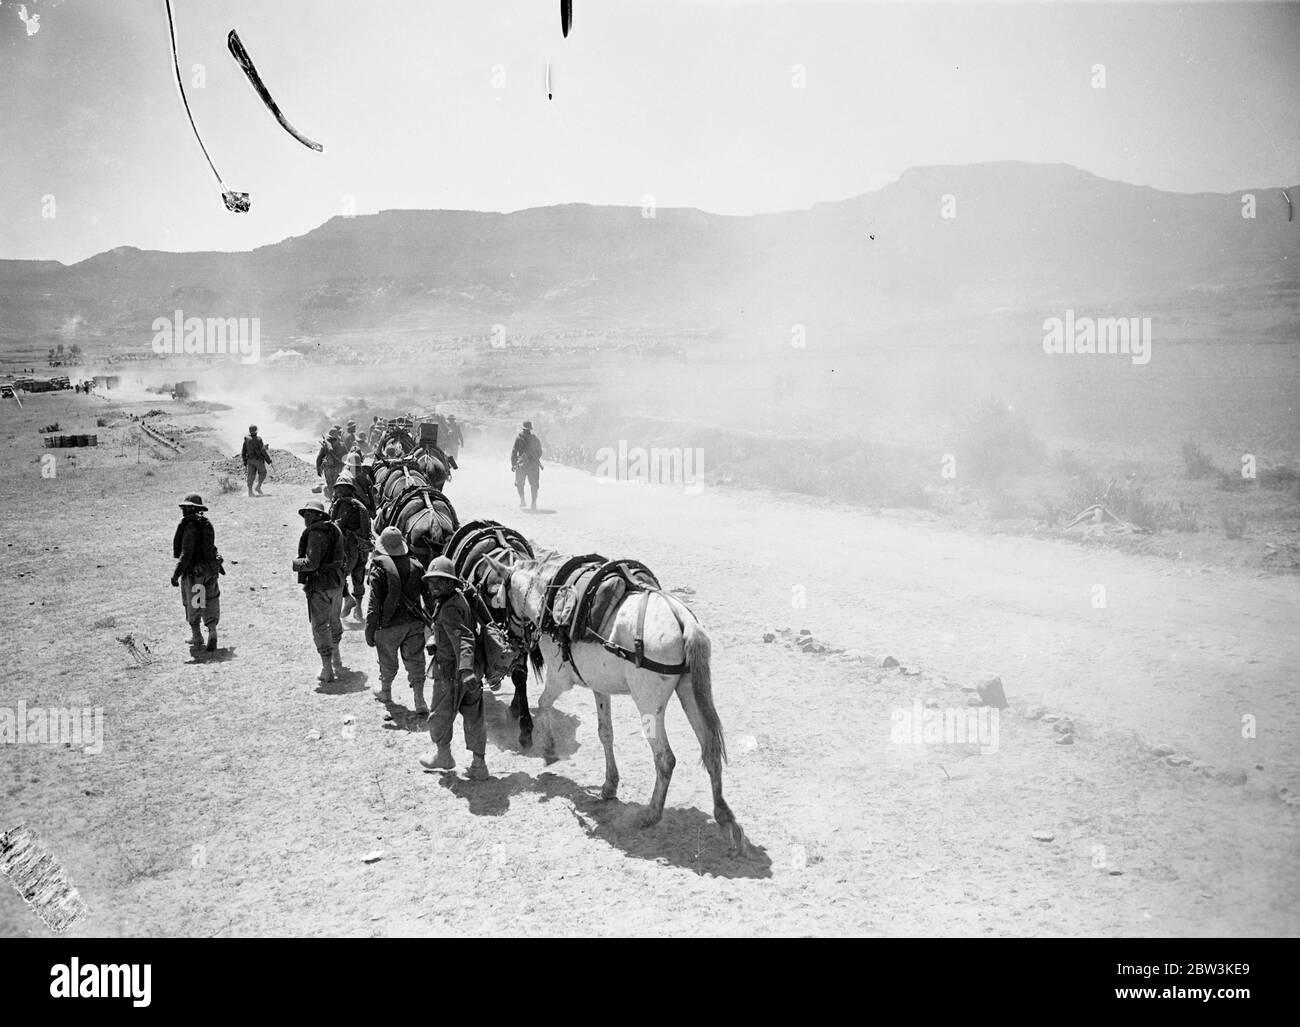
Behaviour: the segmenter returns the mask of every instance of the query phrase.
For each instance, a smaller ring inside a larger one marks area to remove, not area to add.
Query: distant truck
[[[14,386],[10,383],[0,383],[0,398],[15,398],[15,393]]]
[[[197,399],[198,395],[198,386],[196,380],[185,381],[177,382],[174,388],[173,393],[174,398],[179,400],[188,399]]]

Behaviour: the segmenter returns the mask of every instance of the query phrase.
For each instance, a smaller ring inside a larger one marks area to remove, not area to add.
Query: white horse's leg
[[[548,664],[545,687],[538,701],[538,715],[542,730],[542,752],[547,764],[556,761],[555,742],[552,718],[553,706],[559,696],[572,686],[552,669],[553,664]]]
[[[729,851],[743,855],[747,852],[743,832],[722,794],[722,756],[706,717],[701,709],[693,688],[689,672],[682,676],[677,688],[678,697],[701,746],[702,758],[710,778],[712,789],[715,819],[728,842]]]
[[[598,734],[604,749],[606,761],[606,777],[601,792],[601,799],[610,800],[616,797],[619,781],[619,775],[615,760],[613,748],[613,733],[610,695],[598,692],[594,692],[598,716]]]
[[[668,789],[676,760],[667,740],[664,717],[667,700],[671,693],[671,686],[664,686],[662,676],[653,675],[654,683],[637,684],[636,678],[652,676],[643,671],[634,671],[630,677],[630,691],[641,715],[643,730],[653,754],[656,773],[656,781],[648,808],[638,818],[639,827],[652,826],[660,821]]]

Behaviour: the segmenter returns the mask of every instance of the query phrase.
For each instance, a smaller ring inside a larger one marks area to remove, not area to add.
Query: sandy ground
[[[622,784],[618,801],[598,800],[604,767],[591,696],[577,689],[559,701],[559,763],[517,749],[506,693],[488,700],[490,782],[470,784],[457,730],[458,775],[425,775],[415,763],[428,738],[412,714],[389,721],[369,693],[376,662],[357,630],[344,639],[345,679],[321,692],[301,594],[290,569],[306,487],[273,480],[264,499],[219,493],[210,456],[137,453],[133,427],[94,428],[106,404],[92,397],[35,397],[0,418],[0,519],[9,585],[3,608],[7,672],[0,680],[0,707],[94,704],[106,712],[102,754],[54,745],[0,745],[0,829],[25,821],[40,833],[92,910],[72,932],[99,935],[856,934],[915,935],[1263,935],[1300,933],[1296,790],[1300,788],[1300,716],[1294,691],[1298,581],[954,528],[915,513],[878,515],[762,493],[611,484],[556,465],[544,471],[540,512],[518,511],[504,445],[469,449],[448,490],[462,518],[490,517],[516,526],[545,547],[639,557],[696,609],[713,638],[715,690],[731,753],[724,788],[753,848],[748,859],[730,858],[711,819],[707,777],[681,707],[669,707],[668,735],[679,759],[662,824],[642,831],[630,823],[653,786],[653,768],[631,703],[613,705]],[[206,497],[225,561],[221,651],[191,658],[177,592],[168,585],[177,497],[196,488]],[[891,714],[927,702],[964,708],[980,673],[998,673],[1009,697],[994,753],[892,742]],[[103,445],[41,479],[38,427],[55,419],[68,431],[99,431]],[[0,935],[45,935],[45,927],[10,889],[0,892]],[[116,638],[129,632],[157,640],[158,661],[139,668]],[[1049,722],[1033,709],[1074,721],[1073,745]],[[816,636],[810,653],[788,643],[801,628]],[[916,673],[878,667],[887,653]],[[1152,750],[1172,746],[1177,767]]]

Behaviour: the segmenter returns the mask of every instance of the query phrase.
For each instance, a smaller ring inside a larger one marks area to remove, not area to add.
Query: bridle
[[[536,640],[536,630],[529,620],[515,611],[512,601],[512,582],[514,570],[513,565],[506,573],[502,581],[504,600],[503,606],[506,617],[507,632],[520,642],[525,653],[531,653]]]

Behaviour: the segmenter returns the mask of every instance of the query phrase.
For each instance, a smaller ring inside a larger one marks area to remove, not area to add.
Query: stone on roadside
[[[987,675],[977,683],[976,690],[980,697],[986,705],[1000,709],[1006,709],[1008,705],[1002,683],[999,677],[995,675]]]
[[[1027,707],[1023,712],[1023,716],[1030,720],[1037,720],[1042,718],[1046,712],[1045,707],[1038,705]]]
[[[1075,741],[1075,736],[1071,733],[1065,733],[1055,740],[1057,745],[1073,745]]]
[[[1166,763],[1171,766],[1189,766],[1193,762],[1190,757],[1179,755],[1170,755],[1166,757]]]
[[[1032,832],[1031,837],[1035,840],[1042,842],[1050,842],[1054,840],[1054,834],[1051,832],[1043,830],[1039,830]]]
[[[880,665],[883,668],[893,668],[899,666],[899,661],[891,655],[887,655],[881,658]]]
[[[1173,755],[1175,751],[1173,746],[1165,744],[1158,744],[1151,749],[1154,756],[1161,757],[1165,757]]]
[[[1241,770],[1222,770],[1217,772],[1213,775],[1216,781],[1232,786],[1241,786],[1247,784],[1247,775],[1245,771]]]
[[[1059,733],[1072,733],[1074,726],[1072,720],[1068,717],[1064,717],[1053,725],[1055,731]]]
[[[770,643],[774,642],[776,638],[776,634],[773,632],[765,632],[762,637],[762,641],[765,643]]]

